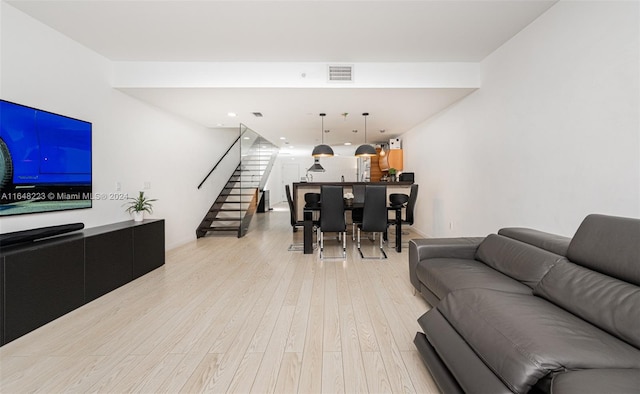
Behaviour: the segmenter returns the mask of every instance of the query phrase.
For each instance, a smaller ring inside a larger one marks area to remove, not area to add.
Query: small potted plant
[[[397,170],[394,168],[389,168],[388,172],[391,179],[391,182],[395,182],[396,180],[396,176]]]
[[[129,202],[127,203],[127,207],[126,211],[133,214],[134,218],[134,221],[138,222],[143,220],[144,216],[144,212],[153,213],[153,207],[151,203],[158,200],[156,199],[149,199],[144,195],[144,191],[140,191],[138,197],[134,198],[128,198]]]

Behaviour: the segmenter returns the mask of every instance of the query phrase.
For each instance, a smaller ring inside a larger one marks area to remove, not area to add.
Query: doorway
[[[296,182],[300,182],[300,163],[282,163],[282,183],[279,194],[281,198],[280,201],[286,201],[285,189],[285,185],[290,184],[293,191],[292,183]]]

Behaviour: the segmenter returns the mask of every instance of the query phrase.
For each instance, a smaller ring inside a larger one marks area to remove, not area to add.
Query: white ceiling
[[[150,103],[173,111],[199,123],[216,127],[220,118],[226,127],[237,123],[237,118],[229,118],[226,112],[242,108],[247,119],[242,122],[260,133],[269,131],[271,141],[288,149],[305,150],[321,141],[322,121],[318,113],[324,112],[328,115],[324,119],[324,128],[330,132],[324,134],[324,143],[337,146],[351,141],[355,146],[364,143],[364,118],[362,114],[366,112],[370,114],[367,119],[367,142],[383,141],[398,135],[423,121],[426,113],[435,113],[469,93],[474,89],[338,89],[314,89],[287,88],[275,89],[270,88],[166,89],[130,88],[121,90]],[[258,111],[265,115],[259,119],[250,113]],[[287,145],[279,138],[285,136]],[[345,117],[345,107],[350,113]],[[381,127],[386,132],[380,133]]]
[[[8,3],[109,59],[117,61],[176,62],[284,62],[369,63],[479,62],[551,7],[558,0],[382,1],[222,1],[200,0],[192,1],[42,0],[8,1]],[[325,135],[325,142],[340,144],[350,140],[356,145],[364,140],[362,112],[371,112],[367,125],[369,141],[382,140],[406,131],[472,91],[468,89],[399,88],[392,86],[374,89],[348,87],[336,89],[288,88],[208,88],[192,86],[179,88],[132,88],[120,89],[129,94],[209,127],[243,122],[278,145],[287,146],[279,137],[286,137],[289,144],[306,151],[320,138],[319,112],[326,112],[325,128],[332,131]],[[232,120],[225,116],[229,110],[240,115]],[[263,112],[264,118],[254,118],[250,112]],[[381,138],[379,129],[387,129],[386,137]],[[349,113],[345,121],[340,114]]]

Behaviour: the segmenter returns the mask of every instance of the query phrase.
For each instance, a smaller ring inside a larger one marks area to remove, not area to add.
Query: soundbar
[[[83,229],[85,225],[82,223],[72,223],[63,225],[51,226],[2,234],[0,234],[0,246],[5,247],[11,245],[22,243],[31,242],[41,239],[55,236]]]

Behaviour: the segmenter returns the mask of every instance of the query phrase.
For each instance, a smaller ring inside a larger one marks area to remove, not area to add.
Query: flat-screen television
[[[0,216],[88,208],[92,207],[92,123],[6,101],[0,99]]]

